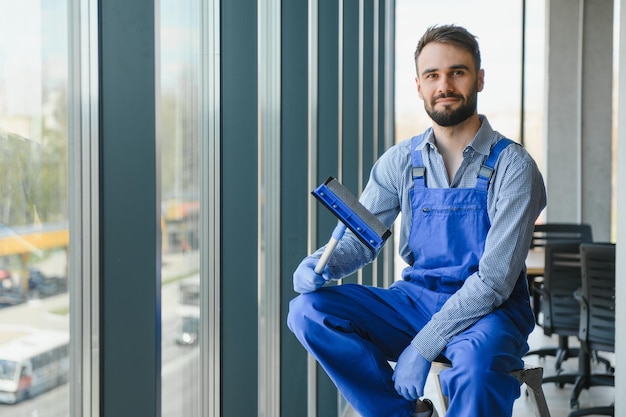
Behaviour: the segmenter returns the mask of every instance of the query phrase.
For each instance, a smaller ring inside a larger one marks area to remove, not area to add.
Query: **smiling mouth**
[[[461,100],[462,100],[462,98],[455,94],[443,94],[433,98],[433,106],[437,104],[441,104],[445,106],[448,106]]]
[[[451,110],[454,106],[454,105],[459,103],[460,101],[457,99],[446,98],[444,99],[434,100],[436,101],[432,104],[433,109],[437,107],[437,105],[441,106],[443,111]]]
[[[456,98],[455,98],[445,97],[447,98],[443,98],[435,100],[435,103],[437,103],[445,105],[451,104],[460,101]]]

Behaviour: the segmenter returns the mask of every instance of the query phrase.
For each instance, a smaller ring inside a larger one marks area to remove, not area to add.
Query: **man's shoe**
[[[431,400],[427,399],[422,399],[421,401],[429,406],[430,410],[418,412],[416,411],[413,415],[413,417],[438,417],[438,413],[433,404]]]

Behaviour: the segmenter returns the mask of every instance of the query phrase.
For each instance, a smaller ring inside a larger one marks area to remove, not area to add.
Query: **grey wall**
[[[586,222],[593,226],[594,240],[607,241],[611,239],[611,178],[613,83],[613,0],[551,0],[546,3],[547,64],[546,95],[546,169],[548,200],[546,220],[550,222]]]

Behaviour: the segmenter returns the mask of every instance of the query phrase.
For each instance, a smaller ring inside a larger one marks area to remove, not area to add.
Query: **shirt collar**
[[[497,134],[492,128],[486,117],[483,115],[478,115],[481,122],[481,125],[473,140],[469,143],[468,147],[473,149],[477,152],[485,156],[489,155],[491,151],[492,145],[496,139]]]
[[[481,125],[475,136],[466,149],[471,148],[475,151],[486,156],[489,155],[493,143],[499,136],[492,128],[485,115],[478,114]],[[423,134],[424,139],[417,145],[416,150],[421,150],[428,144],[432,150],[436,148],[435,143],[434,135],[432,127],[429,127]]]

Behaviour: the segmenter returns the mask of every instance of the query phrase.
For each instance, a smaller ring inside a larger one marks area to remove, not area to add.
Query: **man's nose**
[[[438,88],[438,92],[441,93],[446,94],[451,92],[454,91],[454,90],[451,78],[447,76],[441,76],[439,80]]]

